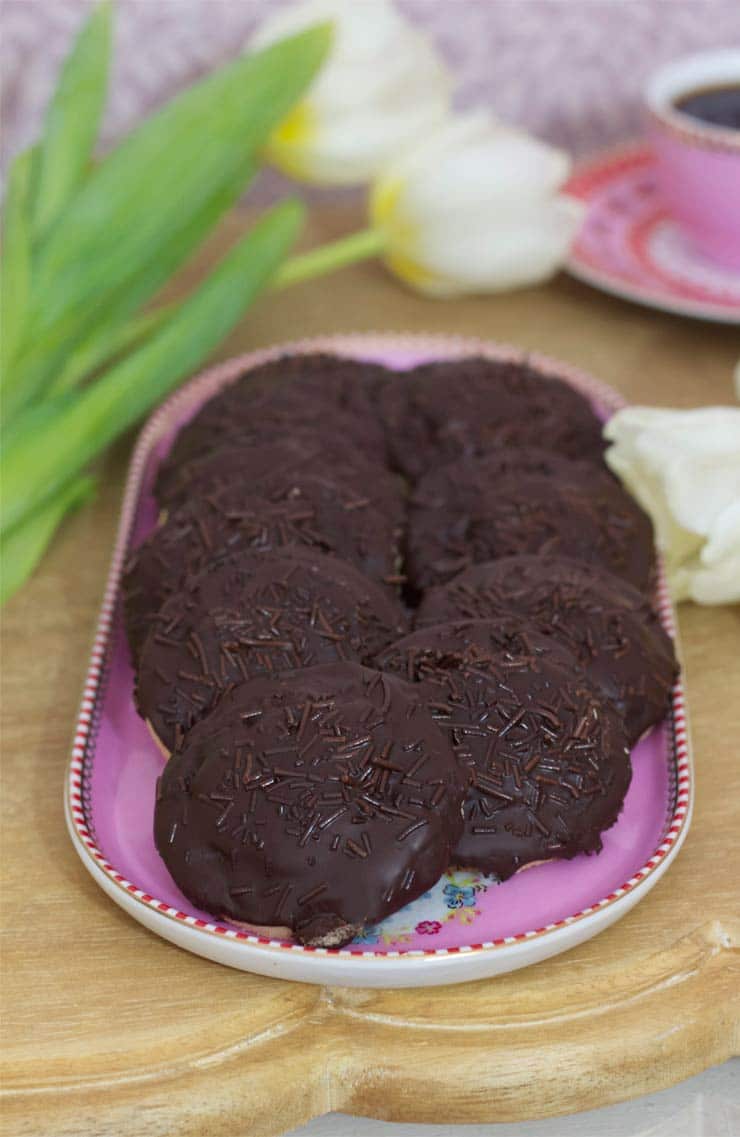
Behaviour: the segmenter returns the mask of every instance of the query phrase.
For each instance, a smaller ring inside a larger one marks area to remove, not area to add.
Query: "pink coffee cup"
[[[649,116],[649,132],[656,159],[662,192],[668,207],[699,251],[718,264],[740,269],[740,131],[717,126],[688,115],[676,107],[676,102],[685,96],[708,88],[740,83],[740,48],[702,53],[678,60],[661,69],[649,83],[646,94]]]

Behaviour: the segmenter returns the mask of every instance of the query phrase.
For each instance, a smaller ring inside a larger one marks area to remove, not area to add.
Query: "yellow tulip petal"
[[[272,135],[271,142],[279,146],[286,145],[291,146],[304,145],[314,137],[316,129],[315,115],[308,101],[304,101],[296,105],[289,115],[285,118]]]
[[[388,253],[384,260],[387,266],[395,275],[418,291],[434,294],[443,286],[444,282],[435,274],[424,268],[410,256],[398,252]]]
[[[452,83],[448,70],[428,36],[387,0],[298,0],[270,13],[251,39],[254,46],[272,42],[297,28],[308,27],[322,19],[332,20],[334,33],[331,53],[310,91],[308,115],[303,104],[272,138],[267,155],[279,168],[296,179],[318,185],[358,185],[373,179],[393,158],[445,117],[449,107]]]
[[[268,141],[266,152],[269,161],[289,176],[300,179],[311,178],[311,168],[312,146],[318,131],[316,114],[308,101],[304,100],[296,106],[272,134]]]
[[[378,179],[373,187],[370,197],[369,210],[372,221],[377,226],[385,226],[393,219],[397,209],[399,198],[403,188],[403,179],[386,177]]]

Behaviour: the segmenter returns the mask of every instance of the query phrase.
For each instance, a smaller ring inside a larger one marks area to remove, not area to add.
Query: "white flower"
[[[605,427],[605,437],[613,443],[605,455],[608,463],[652,517],[658,544],[664,553],[670,581],[676,600],[691,599],[704,604],[732,603],[740,600],[740,408],[714,407],[683,411],[630,407],[617,412]]]
[[[250,45],[260,47],[317,23],[331,19],[335,34],[329,57],[307,95],[272,137],[267,154],[274,164],[295,179],[321,185],[350,185],[369,181],[393,155],[403,152],[412,140],[424,134],[448,113],[451,87],[447,69],[425,35],[406,20],[388,0],[306,0],[275,12],[258,30]]]
[[[581,204],[557,192],[569,174],[569,156],[516,130],[498,124],[486,113],[471,112],[448,120],[411,151],[384,170],[373,186],[370,204],[372,223],[384,233],[387,265],[416,289],[435,296],[502,290],[543,281],[560,267],[583,212]]]

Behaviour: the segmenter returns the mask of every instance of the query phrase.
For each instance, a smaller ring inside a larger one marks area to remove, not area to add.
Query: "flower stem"
[[[384,248],[384,238],[381,232],[372,228],[368,228],[289,259],[283,263],[271,281],[271,289],[280,289],[317,276],[323,275],[358,261],[377,256]]]

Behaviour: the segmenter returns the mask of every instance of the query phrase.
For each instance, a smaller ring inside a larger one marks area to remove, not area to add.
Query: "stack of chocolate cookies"
[[[128,561],[124,578],[125,623],[136,672],[136,705],[168,760],[159,781],[154,823],[156,845],[179,888],[200,909],[243,926],[317,945],[339,946],[424,892],[451,866],[470,866],[505,879],[531,864],[601,849],[601,835],[618,817],[631,778],[630,749],[665,714],[677,668],[672,646],[653,609],[654,557],[651,522],[604,466],[601,423],[586,399],[559,379],[523,364],[475,358],[428,364],[398,374],[376,364],[323,354],[287,356],[248,371],[207,403],[180,432],[154,483],[161,522]]]

